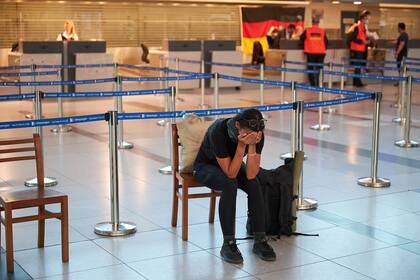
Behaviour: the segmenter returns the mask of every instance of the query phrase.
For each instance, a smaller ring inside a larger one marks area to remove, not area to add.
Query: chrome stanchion
[[[332,88],[333,87],[333,83],[332,81],[333,75],[330,73],[328,76],[328,88]],[[324,112],[327,113],[335,113],[336,111],[336,109],[330,106],[329,106],[325,108]],[[333,70],[333,64],[334,63],[330,62],[328,64],[328,69],[331,73]]]
[[[205,109],[209,108],[209,105],[205,103],[205,78],[203,78],[200,80],[201,98],[201,103],[199,106],[200,109]],[[201,65],[200,63],[201,70],[201,74],[204,75],[205,73],[205,61],[203,60],[201,60]]]
[[[295,138],[297,143],[296,150],[303,153],[304,137],[303,133],[304,129],[303,127],[304,105],[304,101],[299,101],[294,103],[294,112],[296,123],[296,134]],[[303,192],[303,169],[302,169],[299,180],[297,207],[298,210],[312,210],[317,208],[318,204],[317,200],[310,198],[305,198]]]
[[[179,80],[178,78],[175,82],[176,92],[176,97],[177,101],[182,102],[186,101],[185,100],[179,96],[180,90],[179,84]],[[175,68],[177,72],[176,75],[176,77],[179,77],[179,75],[178,71],[180,70],[179,63],[179,57],[176,57],[175,60]]]
[[[340,80],[340,90],[344,90],[345,82],[345,76],[343,75],[341,75]],[[341,68],[341,72],[344,73],[345,71],[345,69],[344,64]]]
[[[167,94],[165,94],[164,97],[164,108],[165,112],[169,111],[169,98]],[[167,78],[169,73],[168,68],[168,59],[166,65],[167,66],[163,69],[165,70],[160,71],[160,77],[164,77]],[[170,121],[169,123],[168,119],[162,119],[157,122],[157,125],[162,126],[164,126],[169,125]],[[168,80],[165,79],[164,81],[160,81],[160,87],[163,88],[168,88],[169,85]],[[162,59],[160,65],[163,66]]]
[[[403,76],[404,80],[401,83],[400,89],[398,107],[398,111],[399,117],[392,119],[392,122],[400,124],[403,124],[406,120],[406,97],[407,93],[406,95],[407,71],[407,67],[403,61]]]
[[[330,129],[330,126],[326,124],[323,124],[323,109],[322,107],[318,107],[318,124],[316,124],[310,127],[311,129],[319,131],[325,131]],[[319,75],[319,86],[322,87],[323,87],[323,83],[322,82],[324,79],[324,72],[321,68],[320,70]],[[322,102],[323,100],[323,93],[321,90],[319,93],[319,101]]]
[[[259,101],[261,106],[265,105],[264,104],[264,84],[262,83],[260,83],[259,88]],[[264,81],[264,64],[261,63],[260,66],[260,81]]]
[[[375,107],[373,119],[372,145],[371,160],[371,176],[369,177],[358,178],[358,184],[365,187],[371,187],[376,188],[389,187],[391,184],[390,180],[382,178],[377,178],[378,158],[378,150],[380,130],[380,110],[382,95],[379,91],[375,96]]]
[[[214,84],[214,107],[215,109],[219,109],[219,73],[215,73],[213,74]]]
[[[117,145],[118,123],[118,111],[110,111],[105,115],[105,119],[108,121],[109,129],[109,149],[110,171],[110,189],[111,211],[111,222],[102,222],[95,225],[94,232],[99,235],[108,236],[123,236],[135,233],[137,230],[136,224],[129,222],[124,222],[120,221],[119,212],[119,191],[118,168],[118,149]]]
[[[412,84],[413,86],[412,76],[409,76],[408,79],[407,91],[406,92],[407,96],[404,98],[406,102],[406,120],[403,125],[404,139],[399,141],[396,141],[395,144],[397,146],[406,148],[419,147],[419,143],[416,141],[410,140],[411,118],[412,93]]]
[[[169,132],[169,143],[170,159],[171,165],[170,165],[163,167],[162,167],[158,170],[159,172],[160,173],[164,175],[168,175],[172,174],[172,138]],[[176,88],[172,87],[171,88],[171,96],[170,101],[171,99],[171,105],[170,107],[172,112],[175,112],[176,110]],[[170,123],[173,124],[175,123],[175,116],[170,119]],[[170,128],[169,131],[171,131]]]
[[[292,114],[290,127],[291,127],[290,133],[291,137],[291,152],[283,154],[279,157],[282,159],[294,158],[294,154],[296,150],[297,144],[296,140],[297,142],[296,133],[297,135],[296,128],[296,114]],[[297,103],[297,95],[296,84],[297,84],[294,80],[291,84],[292,97],[293,103]],[[307,159],[307,156],[305,155],[304,159]]]
[[[36,105],[35,103],[35,99],[33,99],[32,102],[32,113],[26,114],[25,117],[27,119],[33,119],[34,117]],[[32,64],[31,67],[31,72],[34,73],[35,73],[36,69],[36,64]],[[37,92],[37,87],[36,85],[32,85],[32,92]],[[34,74],[31,78],[31,80],[34,84],[36,81],[36,77]]]
[[[67,133],[72,131],[72,129],[71,127],[67,125],[60,124],[50,130],[53,133],[58,134],[63,133]],[[64,117],[63,108],[63,101],[61,97],[58,97],[57,100],[58,116],[59,118],[63,118]],[[57,73],[58,77],[57,81],[61,81],[61,71],[60,69]],[[58,93],[64,92],[62,90],[62,86],[60,83],[58,86]]]
[[[117,140],[118,148],[121,149],[131,149],[133,148],[133,144],[124,140],[124,131],[123,122],[122,120],[118,126]],[[124,112],[123,109],[123,101],[122,96],[117,96],[114,98],[115,102],[115,110],[120,114]],[[116,78],[116,82],[115,87],[116,87],[116,91],[119,92],[122,90],[122,82],[121,77],[117,76]]]
[[[286,79],[286,71],[282,70],[284,71],[281,71],[281,82],[283,82],[284,83]],[[281,93],[280,91],[281,99],[281,103],[284,103],[284,87],[282,84],[281,89]],[[283,60],[281,65],[281,68],[285,69],[283,68],[287,67],[285,65],[285,61]]]
[[[42,104],[41,100],[43,97],[43,92],[39,91],[36,91],[34,101],[35,99],[34,105],[35,103],[34,111],[35,119],[38,120],[42,119]],[[47,187],[52,187],[57,185],[58,183],[56,179],[52,177],[44,177],[44,186]],[[38,183],[37,178],[33,178],[28,180],[23,183],[27,187],[37,187]],[[39,134],[40,136],[41,143],[42,147],[44,147],[43,134],[43,127],[41,126],[36,126],[35,129],[35,133]],[[45,156],[45,150],[46,149],[42,148],[43,158],[45,159],[44,154]]]

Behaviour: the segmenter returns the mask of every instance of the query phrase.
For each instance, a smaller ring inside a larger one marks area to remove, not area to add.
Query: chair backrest
[[[33,138],[29,138],[9,140],[4,140],[0,141],[0,162],[8,162],[30,160],[36,160],[36,168],[38,183],[38,189],[44,189],[44,176],[43,159],[42,146],[39,134],[33,134]],[[8,156],[2,157],[1,154],[13,154],[12,156]],[[5,146],[15,146],[12,148],[2,148]],[[26,144],[32,144],[30,145],[24,145]],[[29,153],[33,151],[35,153]]]
[[[177,125],[175,124],[171,124],[172,138],[172,168],[173,174],[176,174],[176,172],[179,172],[179,147],[180,145],[178,132]]]

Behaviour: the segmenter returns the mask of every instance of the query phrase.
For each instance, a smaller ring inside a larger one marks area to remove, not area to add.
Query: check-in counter
[[[211,51],[212,62],[221,63],[242,64],[243,56],[242,52],[236,51]],[[239,67],[231,67],[219,65],[211,65],[211,73],[218,73],[238,77],[242,77],[242,69]],[[220,88],[227,87],[240,87],[242,82],[222,79],[219,79],[219,84],[218,84]],[[211,87],[214,87],[214,78],[211,81]]]

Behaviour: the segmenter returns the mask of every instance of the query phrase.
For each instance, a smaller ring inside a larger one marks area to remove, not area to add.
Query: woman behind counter
[[[64,31],[58,35],[56,40],[59,41],[69,41],[73,40],[78,41],[79,39],[77,34],[76,33],[75,27],[73,21],[69,20],[66,20],[64,24]]]

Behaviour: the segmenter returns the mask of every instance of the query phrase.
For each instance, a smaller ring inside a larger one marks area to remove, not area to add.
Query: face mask
[[[235,122],[233,118],[232,118],[227,121],[227,129],[229,137],[234,143],[238,142],[238,138],[239,132],[235,125]]]

